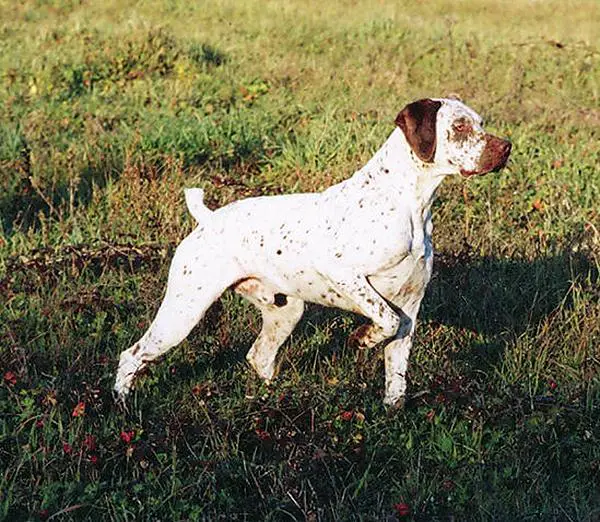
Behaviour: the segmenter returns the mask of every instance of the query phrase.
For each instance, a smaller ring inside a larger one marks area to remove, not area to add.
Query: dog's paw
[[[365,324],[357,328],[349,337],[347,342],[350,347],[356,347],[360,349],[364,349],[371,348],[378,344],[381,340],[378,334],[380,330],[372,324]]]
[[[276,375],[275,369],[272,365],[266,366],[260,366],[255,364],[254,361],[248,361],[250,365],[255,371],[261,380],[268,386],[272,383]]]
[[[115,402],[124,404],[126,401],[133,387],[132,379],[128,376],[130,378],[122,378],[121,375],[118,375],[113,388],[113,397]]]
[[[406,400],[406,395],[396,396],[390,397],[386,396],[383,401],[384,405],[388,408],[388,413],[392,414],[395,412],[404,408]]]
[[[136,374],[146,366],[132,354],[130,349],[121,353],[114,386],[113,391],[117,398],[123,403],[133,387],[133,384]]]
[[[127,398],[129,394],[130,390],[125,391],[122,389],[115,386],[112,392],[113,399],[118,408],[126,412],[128,411],[127,402]]]
[[[113,388],[113,397],[116,403],[125,409],[126,409],[127,400],[134,386],[134,378],[136,371],[134,370],[125,371],[120,367]]]
[[[275,361],[267,359],[266,361],[260,357],[260,352],[253,347],[246,355],[246,359],[248,363],[265,383],[265,384],[270,385],[276,375],[277,371]]]

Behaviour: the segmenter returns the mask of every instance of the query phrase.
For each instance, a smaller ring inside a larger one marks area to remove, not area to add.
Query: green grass
[[[0,520],[600,520],[600,218],[600,125],[599,6],[597,2],[470,1],[344,2],[234,2],[25,0],[0,4]],[[456,93],[485,117],[489,129],[512,140],[514,152],[508,169],[480,180],[446,180],[434,208],[436,270],[423,305],[410,364],[409,400],[404,410],[390,415],[382,406],[383,366],[381,350],[355,351],[345,343],[360,317],[312,306],[281,353],[281,375],[267,389],[244,363],[244,356],[261,326],[256,310],[236,296],[227,293],[185,341],[142,377],[125,413],[116,407],[110,394],[119,353],[142,334],[160,303],[173,248],[193,226],[184,206],[183,187],[203,186],[212,208],[250,195],[319,190],[351,175],[388,136],[397,112],[410,100]],[[399,503],[410,505],[410,515],[400,514]]]

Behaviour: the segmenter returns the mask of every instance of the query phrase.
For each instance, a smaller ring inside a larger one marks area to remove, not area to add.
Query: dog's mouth
[[[507,140],[488,135],[486,141],[486,145],[480,159],[478,168],[474,170],[461,169],[460,174],[464,177],[468,178],[477,175],[484,175],[493,172],[497,172],[506,166],[512,149],[512,144]]]

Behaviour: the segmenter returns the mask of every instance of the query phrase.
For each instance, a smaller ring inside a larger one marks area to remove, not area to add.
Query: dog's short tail
[[[184,189],[186,203],[189,211],[198,223],[204,223],[210,219],[212,212],[203,202],[204,194],[204,190],[199,188]]]

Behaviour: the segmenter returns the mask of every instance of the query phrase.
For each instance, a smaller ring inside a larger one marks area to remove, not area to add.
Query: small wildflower
[[[453,481],[449,479],[445,479],[442,483],[442,488],[447,491],[452,491],[455,487],[455,485]]]
[[[17,382],[17,378],[15,374],[11,371],[6,371],[4,374],[4,379],[6,383],[12,386],[14,386]]]
[[[354,412],[350,410],[348,411],[343,411],[340,416],[342,420],[347,422],[352,420],[354,416]]]
[[[266,431],[259,428],[258,427],[255,431],[255,432],[260,440],[265,441],[270,439],[271,438],[270,434]]]
[[[327,455],[327,454],[323,449],[319,448],[317,448],[314,452],[312,458],[318,460],[325,458]]]
[[[89,460],[91,464],[96,465],[98,464],[99,460],[97,455],[90,455]]]
[[[402,517],[410,515],[410,506],[406,503],[397,503],[393,505],[393,507],[396,512],[398,516]]]
[[[63,443],[63,452],[68,455],[69,455],[72,453],[72,449],[71,445],[67,443]]]
[[[448,391],[454,394],[459,394],[462,392],[463,384],[462,384],[460,379],[454,379],[450,384]]]
[[[548,379],[548,385],[551,391],[554,391],[558,386],[558,384],[552,379]]]
[[[86,407],[84,402],[79,402],[74,408],[72,413],[72,417],[81,417],[85,415],[85,411]]]
[[[120,433],[120,437],[122,441],[126,444],[130,444],[133,440],[135,436],[135,431],[131,430],[133,431],[123,431]]]
[[[426,419],[430,422],[433,422],[433,420],[435,417],[435,410],[432,409],[428,411],[426,415]]]
[[[56,392],[52,390],[46,394],[46,395],[42,401],[42,402],[45,406],[49,406],[51,407],[55,406],[58,402],[56,396]]]
[[[537,211],[539,212],[543,212],[544,208],[544,204],[541,199],[536,199],[532,204],[532,209]]]
[[[97,446],[96,443],[96,437],[90,434],[87,434],[84,439],[82,444],[84,448],[88,451],[95,451]]]
[[[41,428],[44,426],[44,420],[42,419],[38,419],[35,424],[36,428],[40,429]]]

